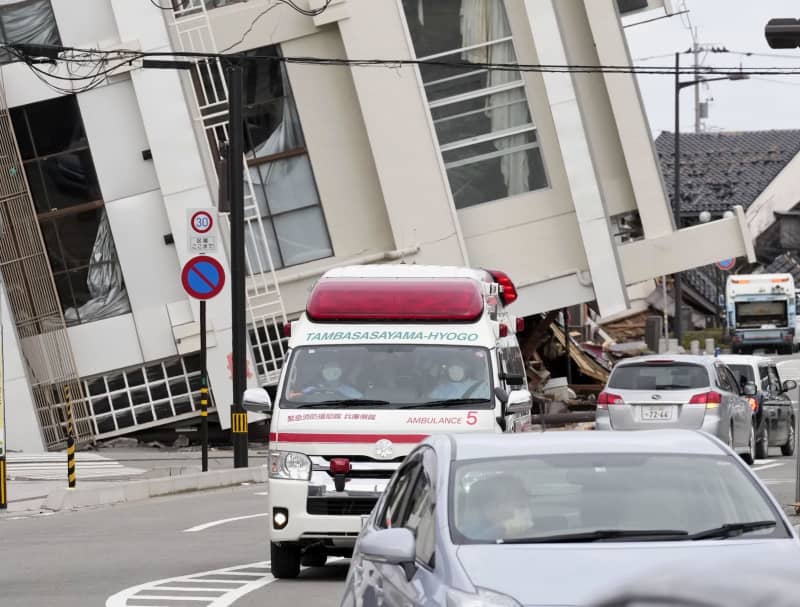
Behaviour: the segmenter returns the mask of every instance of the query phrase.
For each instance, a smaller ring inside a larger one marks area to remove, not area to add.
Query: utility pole
[[[696,86],[694,89],[694,116],[695,120],[694,127],[694,133],[699,133],[701,130],[700,96],[700,87]],[[697,29],[695,28],[693,39],[694,72],[694,78],[698,79],[699,61],[699,50],[700,48],[696,41]]]
[[[674,174],[673,209],[675,225],[677,230],[681,230],[681,203],[680,196],[681,192],[680,169],[680,94],[681,87],[680,78],[680,53],[676,52],[675,57],[674,117],[675,123],[673,156],[674,160]],[[680,272],[676,272],[673,277],[674,291],[674,310],[673,329],[674,335],[680,347],[682,335],[682,286]]]
[[[234,468],[248,467],[248,431],[247,414],[243,407],[242,401],[247,385],[247,346],[246,303],[245,234],[243,164],[244,147],[243,112],[243,71],[242,62],[234,59],[228,61],[226,68],[229,112],[229,152],[227,160],[230,211],[231,249],[232,360],[233,394],[231,409],[231,432],[234,454]]]

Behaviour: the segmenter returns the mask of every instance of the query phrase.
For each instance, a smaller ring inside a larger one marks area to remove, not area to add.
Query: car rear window
[[[618,366],[612,374],[608,384],[610,388],[633,390],[679,390],[705,388],[710,385],[708,373],[705,367],[696,364],[684,363],[632,363]]]

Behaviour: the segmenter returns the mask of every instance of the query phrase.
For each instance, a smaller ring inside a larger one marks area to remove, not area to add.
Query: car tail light
[[[330,472],[335,475],[338,474],[348,474],[351,470],[351,464],[349,459],[345,458],[333,458],[330,462]]]
[[[597,408],[603,409],[607,409],[609,405],[619,405],[624,404],[624,400],[620,396],[604,391],[599,394],[597,401]]]
[[[506,324],[502,323],[499,326],[499,336],[502,337],[507,337],[508,335],[508,327]]]
[[[706,405],[706,408],[717,408],[721,404],[722,396],[721,394],[715,391],[709,391],[709,392],[698,394],[694,396],[690,399],[689,404],[702,404]]]
[[[283,327],[283,333],[285,338],[291,337],[291,322],[286,322]]]
[[[516,332],[519,333],[525,330],[525,319],[522,317],[516,319]]]

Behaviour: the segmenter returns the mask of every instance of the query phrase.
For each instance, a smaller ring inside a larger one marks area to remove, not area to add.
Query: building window
[[[50,0],[5,0],[0,3],[0,41],[5,44],[17,43],[51,45],[60,45],[60,39],[51,5]],[[3,61],[9,61],[12,57],[6,53],[1,56]]]
[[[467,62],[475,65],[474,69],[454,68],[438,65],[421,65],[421,75],[456,207],[464,208],[546,187],[547,181],[535,126],[530,113],[523,79],[519,71],[486,70],[485,63],[517,63],[510,27],[503,0],[402,0],[416,56],[421,59]]]
[[[104,438],[137,430],[143,426],[148,427],[171,422],[180,417],[191,417],[200,413],[200,389],[202,384],[199,355],[193,354],[183,357],[178,357],[99,376],[83,379],[84,391],[89,400],[90,412],[96,436]],[[212,394],[210,406],[214,407]]]
[[[95,321],[130,312],[130,306],[97,178],[76,98],[72,95],[10,109],[10,113],[33,201],[37,214],[66,323],[72,325]]]
[[[292,95],[285,67],[278,61],[246,62],[244,77],[244,121],[245,151],[252,189],[245,183],[246,206],[246,249],[250,274],[270,271],[267,254],[268,250],[276,269],[333,256],[333,252],[298,114]],[[227,103],[224,99],[223,75],[218,62],[200,63],[194,79],[195,89],[213,154],[219,156],[219,143],[226,140]],[[249,50],[244,55],[279,56],[279,47],[272,46]]]

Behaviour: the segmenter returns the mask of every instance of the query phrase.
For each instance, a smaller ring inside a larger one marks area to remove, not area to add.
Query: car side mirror
[[[757,388],[755,384],[750,382],[749,382],[744,386],[743,393],[745,396],[755,396],[757,393]]]
[[[507,402],[505,408],[507,414],[522,413],[529,411],[532,405],[532,398],[529,390],[522,389],[520,390],[514,390],[509,393]]]
[[[525,383],[525,378],[523,375],[519,375],[513,374],[505,373],[500,376],[508,385],[515,386],[523,386]]]
[[[402,527],[397,528],[381,529],[365,535],[360,541],[359,550],[365,559],[376,562],[400,566],[404,571],[407,581],[411,581],[416,571],[416,543],[414,535],[409,529]]]
[[[504,407],[508,403],[509,395],[506,390],[499,386],[494,387],[494,393],[496,397],[501,403]]]
[[[247,411],[269,415],[272,410],[272,404],[271,399],[267,391],[261,388],[254,389],[247,389],[244,393],[242,402],[243,408]]]
[[[797,382],[794,380],[786,380],[783,384],[783,392],[787,392],[794,389],[798,386]]]

